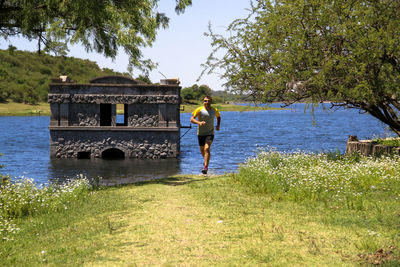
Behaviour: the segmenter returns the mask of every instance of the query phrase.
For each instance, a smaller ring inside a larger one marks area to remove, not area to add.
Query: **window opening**
[[[117,126],[127,126],[127,109],[128,105],[126,104],[118,104],[116,105],[117,113]]]
[[[58,126],[62,125],[61,124],[61,105],[59,102],[57,105],[57,112],[58,118],[57,116]]]
[[[111,126],[112,118],[112,105],[110,104],[100,104],[100,126]]]

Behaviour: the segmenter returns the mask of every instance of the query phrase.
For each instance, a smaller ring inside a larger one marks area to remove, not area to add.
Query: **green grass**
[[[216,103],[212,105],[212,106],[223,112],[226,111],[237,111],[241,112],[250,111],[271,110],[281,110],[284,108],[274,108],[258,106],[244,105],[226,104]],[[182,104],[181,107],[181,112],[186,113],[191,113],[198,107],[202,106],[202,102],[198,104]]]
[[[24,178],[17,178],[12,180],[8,177],[0,176],[0,236],[2,241],[12,240],[14,233],[18,232],[18,228],[14,222],[28,216],[33,216],[41,214],[56,213],[62,210],[67,209],[70,202],[74,202],[78,199],[85,198],[92,187],[86,179],[78,178],[62,184],[53,183],[49,185],[38,187],[32,179]]]
[[[320,201],[329,206],[339,205],[364,210],[366,205],[371,205],[369,199],[379,196],[400,198],[400,157],[395,155],[381,158],[363,157],[357,155],[347,156],[338,156],[331,154],[316,154],[294,153],[289,154],[277,152],[272,150],[268,151],[261,150],[256,157],[248,159],[239,169],[238,181],[252,189],[256,192],[267,193],[278,199],[285,199],[297,201]]]
[[[25,104],[23,103],[18,103],[10,101],[9,103],[0,103],[0,116],[31,116],[35,115],[48,116],[50,115],[50,105],[47,103],[41,102],[36,105]]]
[[[3,266],[35,266],[44,264],[70,266],[82,265],[89,266],[299,266],[367,266],[379,263],[385,266],[400,266],[399,203],[399,158],[365,158],[354,156],[350,158],[338,155],[277,154],[273,151],[261,152],[257,159],[248,160],[240,169],[238,173],[215,176],[182,175],[120,187],[105,188],[84,191],[81,197],[71,198],[57,209],[48,212],[30,213],[18,217],[14,222],[19,229],[0,244],[0,260]],[[280,179],[265,174],[263,183],[258,173],[268,173],[271,168]],[[354,198],[344,198],[353,194]],[[328,194],[324,193],[328,185]]]

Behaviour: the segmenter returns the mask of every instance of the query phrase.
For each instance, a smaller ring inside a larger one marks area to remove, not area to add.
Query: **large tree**
[[[247,18],[235,20],[229,27],[230,37],[225,37],[213,32],[210,26],[209,34],[214,48],[205,65],[205,71],[218,71],[227,81],[226,86],[234,90],[250,93],[258,100],[267,101],[281,101],[288,104],[299,101],[309,101],[316,103],[323,101],[332,101],[333,106],[344,106],[358,109],[363,112],[367,112],[386,124],[400,136],[400,64],[400,0],[279,0],[273,1],[259,0],[252,3],[251,12]]]
[[[0,0],[0,36],[6,39],[12,36],[21,36],[31,40],[37,40],[39,50],[52,51],[63,54],[69,44],[81,43],[87,50],[102,53],[106,56],[114,58],[117,54],[119,47],[123,48],[130,58],[130,65],[144,69],[152,68],[151,61],[142,59],[141,48],[151,45],[155,39],[156,31],[161,27],[165,28],[169,24],[166,15],[157,11],[157,5],[160,0],[23,0]],[[191,5],[191,0],[176,0],[176,13],[184,12],[185,7]]]
[[[207,85],[199,85],[195,84],[190,87],[186,87],[181,90],[181,95],[185,102],[196,100],[203,100],[204,96],[209,95],[211,95],[212,91],[212,89]]]

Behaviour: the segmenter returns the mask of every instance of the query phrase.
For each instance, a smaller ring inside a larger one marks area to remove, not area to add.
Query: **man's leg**
[[[204,165],[207,169],[208,168],[211,156],[210,148],[212,143],[212,141],[208,141],[208,143],[207,141],[204,147]]]
[[[204,146],[200,146],[200,150],[201,154],[203,157],[204,158],[205,157],[205,153]]]
[[[199,139],[200,151],[204,159],[204,163],[202,173],[205,174],[207,173],[210,160],[211,157],[210,148],[213,141],[213,135],[211,135],[204,137],[204,138],[199,136]]]

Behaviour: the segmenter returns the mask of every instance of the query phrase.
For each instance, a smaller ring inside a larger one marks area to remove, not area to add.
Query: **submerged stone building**
[[[138,80],[120,76],[107,76],[94,79],[88,84],[79,84],[69,81],[68,77],[61,77],[52,81],[48,97],[51,111],[50,126],[50,158],[168,158],[177,157],[180,152],[180,88],[178,79],[161,80],[161,85],[150,85]],[[117,116],[117,107],[124,112]]]

